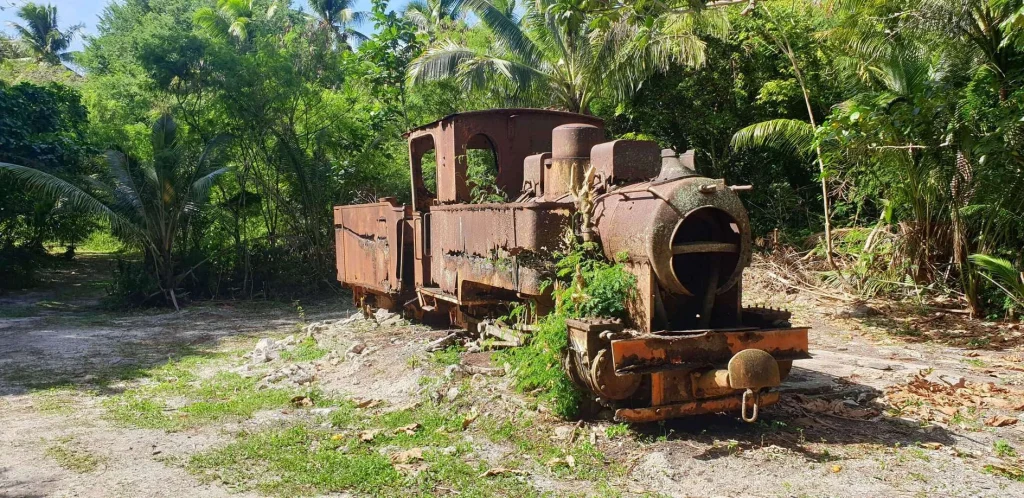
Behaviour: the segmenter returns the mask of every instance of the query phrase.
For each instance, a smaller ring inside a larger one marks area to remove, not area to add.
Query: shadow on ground
[[[732,455],[739,451],[765,447],[773,445],[791,450],[814,462],[829,462],[840,458],[826,451],[815,451],[810,443],[827,443],[831,445],[853,445],[874,444],[886,446],[911,446],[923,443],[938,443],[952,446],[955,442],[952,433],[938,426],[914,427],[901,420],[883,417],[872,420],[861,420],[826,414],[809,412],[794,400],[794,395],[801,394],[830,401],[837,400],[874,399],[882,394],[878,389],[824,373],[795,367],[794,375],[800,375],[802,385],[819,386],[806,393],[795,392],[783,393],[779,403],[762,410],[760,419],[754,423],[745,423],[735,414],[700,415],[635,426],[635,430],[640,438],[652,441],[678,442],[682,444],[701,443],[712,445],[693,456],[699,460],[713,460]],[[861,402],[862,407],[872,407],[871,402]]]
[[[352,312],[345,298],[302,304],[267,301],[213,301],[196,303],[178,312],[165,308],[112,310],[103,301],[113,256],[84,256],[55,266],[44,273],[41,285],[24,291],[8,292],[0,300],[0,397],[34,390],[54,388],[82,389],[105,394],[117,393],[121,382],[145,376],[149,370],[167,363],[189,357],[209,357],[223,353],[233,342],[247,341],[234,347],[252,346],[248,339],[298,330],[304,320],[318,319]]]

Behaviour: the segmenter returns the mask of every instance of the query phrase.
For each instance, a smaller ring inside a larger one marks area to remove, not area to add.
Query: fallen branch
[[[471,375],[479,374],[489,376],[503,376],[507,373],[503,367],[484,367],[473,365],[461,364],[460,366],[463,371]]]
[[[453,333],[429,343],[426,348],[426,352],[433,352],[442,350],[459,343],[459,332],[453,332]]]

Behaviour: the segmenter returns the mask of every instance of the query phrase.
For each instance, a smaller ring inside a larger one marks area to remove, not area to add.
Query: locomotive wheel
[[[634,394],[639,387],[642,376],[633,374],[620,376],[615,374],[611,352],[607,349],[601,349],[596,355],[590,369],[590,376],[595,392],[603,398],[614,400],[623,400]]]

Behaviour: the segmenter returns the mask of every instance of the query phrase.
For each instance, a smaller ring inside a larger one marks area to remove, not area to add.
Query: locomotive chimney
[[[545,168],[544,187],[544,197],[550,199],[555,199],[578,189],[582,185],[585,173],[590,164],[591,147],[605,141],[603,128],[588,124],[575,123],[558,126],[552,131],[552,156],[551,163]]]
[[[661,170],[659,175],[655,181],[659,182],[672,180],[685,177],[696,176],[693,157],[694,151],[690,150],[680,156],[672,149],[664,149],[661,151],[662,163]]]

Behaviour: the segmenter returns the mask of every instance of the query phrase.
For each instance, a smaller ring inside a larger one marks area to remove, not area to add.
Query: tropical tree
[[[329,33],[336,47],[343,50],[352,50],[353,41],[357,43],[367,40],[367,36],[353,27],[363,23],[367,17],[367,13],[354,10],[354,0],[310,0],[309,5],[316,14],[318,27]]]
[[[177,125],[170,115],[164,114],[153,124],[151,132],[152,159],[144,161],[122,152],[108,152],[107,171],[110,178],[108,183],[97,183],[94,190],[89,191],[43,171],[25,166],[0,161],[0,172],[5,171],[33,191],[61,202],[71,208],[90,212],[107,219],[115,233],[142,248],[146,262],[157,281],[159,291],[177,310],[179,306],[175,290],[190,271],[179,268],[175,258],[176,242],[190,216],[200,209],[208,200],[211,189],[227,168],[220,166],[219,153],[226,141],[227,136],[219,136],[206,144],[198,155],[193,155],[179,138]]]
[[[9,23],[17,32],[23,44],[37,59],[55,65],[71,59],[72,54],[67,51],[74,37],[85,25],[79,24],[73,26],[62,32],[59,27],[56,7],[48,4],[44,6],[29,2],[22,6],[17,13],[24,23]]]
[[[766,33],[773,42],[778,51],[785,55],[791,66],[806,108],[807,121],[792,119],[775,119],[753,124],[738,131],[732,139],[732,144],[738,148],[768,145],[780,146],[812,157],[818,168],[820,177],[824,218],[824,236],[826,259],[832,269],[838,271],[838,267],[833,256],[832,226],[828,184],[828,175],[820,144],[813,139],[819,128],[814,112],[810,91],[787,31],[796,27],[789,24],[784,20],[778,23],[767,5],[762,8],[776,29],[767,29]]]
[[[1011,262],[1005,259],[981,254],[974,254],[969,257],[970,261],[980,267],[985,278],[1003,292],[1007,299],[1013,303],[1013,307],[1024,310],[1024,273],[1015,268]]]
[[[462,9],[463,0],[411,0],[402,12],[403,17],[415,25],[418,33],[427,36],[432,43],[444,33],[453,30],[458,20],[463,16]]]
[[[660,18],[644,24],[608,23],[606,29],[591,20],[586,12],[556,1],[544,0],[528,3],[521,19],[503,2],[484,0],[465,0],[462,6],[473,11],[495,40],[485,47],[475,47],[449,40],[441,40],[431,45],[409,67],[409,78],[415,84],[433,80],[455,78],[468,88],[499,87],[507,90],[510,100],[557,106],[573,112],[589,113],[591,104],[598,96],[611,93],[630,94],[639,83],[656,70],[667,69],[672,62],[698,65],[704,62],[704,45],[697,34],[701,29],[720,34],[724,27],[723,16],[713,16],[717,22],[709,22],[697,11]]]
[[[221,39],[233,38],[240,43],[245,43],[249,38],[250,24],[258,19],[253,0],[217,0],[216,7],[205,7],[196,11],[194,15],[194,21],[213,37]],[[272,5],[266,12],[265,18],[272,17],[276,11],[276,5]]]
[[[18,44],[16,40],[9,38],[6,34],[0,33],[0,62],[9,59],[14,59],[24,57],[24,49]]]

